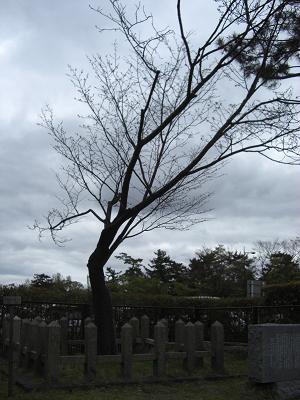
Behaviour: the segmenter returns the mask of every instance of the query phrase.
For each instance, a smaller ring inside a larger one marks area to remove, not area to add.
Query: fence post
[[[9,323],[10,319],[8,315],[6,315],[3,320],[2,333],[2,341],[3,351],[5,354],[8,347],[7,347],[9,343]]]
[[[132,327],[132,336],[133,344],[137,343],[136,342],[136,338],[139,337],[140,333],[140,330],[139,321],[136,317],[132,317],[129,321],[129,323]]]
[[[29,358],[34,360],[33,361],[33,366],[34,370],[37,370],[38,366],[39,348],[39,344],[40,339],[39,334],[39,325],[40,321],[38,317],[35,317],[31,323],[30,328],[30,351]]]
[[[97,328],[95,324],[91,322],[89,322],[85,327],[85,373],[86,379],[90,381],[94,379],[96,375],[97,350]]]
[[[54,382],[58,380],[59,372],[59,366],[60,344],[60,326],[57,321],[53,321],[48,325],[47,330],[48,331],[47,338],[46,361],[46,377],[48,384]]]
[[[189,374],[192,372],[195,366],[195,354],[196,342],[195,327],[193,323],[192,322],[188,322],[185,326],[185,344],[186,358],[184,361],[184,365]]]
[[[211,366],[213,370],[220,373],[224,372],[224,330],[223,326],[220,322],[216,321],[211,326]]]
[[[196,350],[202,351],[203,349],[204,351],[204,325],[202,322],[198,321],[196,321],[195,324],[196,346]]]
[[[60,320],[61,334],[61,355],[67,355],[68,353],[68,320],[66,317],[62,317]]]
[[[84,326],[85,326],[92,322],[92,318],[90,317],[88,317],[84,319]]]
[[[180,319],[176,321],[175,326],[175,351],[181,351],[182,349],[182,345],[184,342],[184,334],[185,326],[184,322]]]
[[[13,317],[14,309],[11,305],[9,308],[10,314],[9,328],[8,359],[8,397],[13,396],[13,387],[15,383],[18,358],[20,341],[20,335],[21,321],[19,317]]]
[[[196,345],[196,351],[203,351],[204,349],[204,325],[202,322],[198,321],[196,321],[195,323],[195,327]],[[197,366],[202,367],[203,367],[204,363],[203,361],[203,357],[196,359]]]
[[[153,375],[157,377],[160,377],[165,375],[166,371],[166,353],[165,355],[166,347],[166,327],[163,323],[159,322],[155,325],[154,330],[154,345],[155,359],[153,363]]]
[[[20,361],[20,352],[21,332],[21,323],[22,323],[21,319],[17,316],[16,315],[13,319],[13,366],[15,370],[19,365]]]
[[[38,317],[35,317],[35,319],[38,323],[39,325],[42,321],[42,318],[40,316],[36,316]]]
[[[37,366],[42,368],[37,370],[46,376],[46,361],[47,345],[47,341],[48,327],[45,321],[41,321],[39,325],[38,326],[38,331],[40,339],[40,351],[39,349],[40,355],[38,364],[39,365]]]
[[[150,320],[148,316],[147,315],[143,315],[141,318],[141,337],[142,339],[149,338],[150,336]]]
[[[23,319],[22,321],[21,334],[21,365],[27,368],[29,364],[29,336],[30,332],[29,331],[30,323],[29,319]]]
[[[168,326],[168,320],[166,318],[162,318],[159,322],[161,322],[163,325],[164,323],[165,329],[166,327],[165,331],[166,337],[166,341],[167,343],[169,338],[168,329],[169,329]]]
[[[127,380],[130,380],[132,377],[132,364],[133,332],[133,328],[131,324],[127,323],[126,323],[122,326],[121,331],[121,352],[122,356],[121,369],[122,376]]]

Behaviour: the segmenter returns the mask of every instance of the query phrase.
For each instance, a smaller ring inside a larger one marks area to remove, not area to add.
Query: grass
[[[112,387],[86,390],[80,390],[76,389],[71,391],[61,390],[56,390],[37,392],[24,393],[22,389],[16,388],[14,400],[77,400],[81,399],[90,400],[149,400],[221,400],[254,400],[275,400],[276,397],[269,388],[265,389],[260,389],[249,384],[246,378],[240,378],[238,379],[232,379],[224,381],[202,381],[190,383],[185,382],[181,383],[161,384],[149,384]],[[0,398],[5,399],[7,395],[6,382],[2,381],[0,385]]]
[[[203,378],[212,373],[209,367],[209,359],[206,359],[204,368],[198,369],[194,375],[199,376],[199,380],[187,382],[173,383],[167,382],[156,384],[151,383],[145,384],[137,384],[108,386],[99,388],[66,390],[59,389],[45,390],[37,392],[24,392],[22,388],[15,387],[14,400],[77,400],[81,399],[90,400],[153,400],[229,400],[273,400],[277,399],[276,395],[272,392],[270,386],[261,386],[250,384],[246,376],[247,372],[247,366],[244,354],[226,354],[225,365],[228,376],[235,374],[245,374],[245,377],[229,377],[223,380],[208,380]],[[113,379],[115,380],[120,379],[119,368],[115,365],[106,365],[97,372],[96,384],[103,383]],[[60,377],[60,381],[65,384],[75,382],[79,383],[82,370],[77,368],[67,368],[63,370]],[[135,378],[139,379],[150,374],[151,370],[151,363],[141,362],[135,364]],[[184,378],[180,362],[176,361],[169,366],[168,371],[169,376],[181,375]],[[7,398],[7,382],[6,378],[0,375],[0,400]],[[35,383],[39,382],[35,377]]]

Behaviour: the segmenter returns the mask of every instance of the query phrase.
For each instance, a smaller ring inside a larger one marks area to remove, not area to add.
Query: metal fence
[[[208,307],[204,308],[196,307],[168,307],[164,308],[158,307],[153,307],[115,306],[114,308],[117,331],[124,322],[133,316],[139,317],[145,314],[150,318],[152,329],[156,321],[162,318],[167,318],[171,332],[174,332],[173,326],[176,320],[180,318],[185,322],[189,321],[194,322],[198,320],[204,323],[206,340],[209,337],[210,327],[213,322],[217,320],[223,324],[224,328],[226,341],[241,342],[247,342],[248,331],[247,328],[249,324],[270,323],[300,323],[300,305],[284,305],[280,306],[258,306],[236,307]]]
[[[150,331],[152,335],[154,325],[159,319],[163,318],[167,319],[170,328],[170,332],[174,332],[174,322],[180,318],[185,322],[189,321],[194,322],[198,320],[204,323],[205,329],[205,338],[209,337],[210,327],[213,322],[217,320],[223,324],[224,328],[226,341],[241,342],[247,342],[247,328],[249,324],[266,323],[300,323],[300,305],[264,306],[230,307],[164,307],[142,306],[117,305],[113,307],[117,334],[119,335],[121,326],[133,316],[139,318],[143,315],[147,315],[150,319]],[[74,303],[70,304],[55,302],[23,302],[23,304],[15,307],[15,314],[22,318],[27,318],[32,319],[38,315],[47,322],[60,318],[64,316],[68,318],[68,322],[69,330],[68,334],[69,338],[74,340],[83,338],[83,322],[85,318],[92,315],[92,308],[87,304],[80,304]],[[0,305],[0,323],[2,327],[3,316],[8,312],[6,306]]]

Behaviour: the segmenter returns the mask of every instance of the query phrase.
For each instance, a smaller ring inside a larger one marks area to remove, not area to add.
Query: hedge
[[[212,298],[188,297],[181,296],[161,295],[154,296],[137,294],[139,295],[130,294],[124,295],[112,293],[112,299],[113,305],[144,306],[151,306],[164,308],[165,307],[176,307],[180,308],[189,307],[197,307],[201,308],[212,307],[243,307],[259,305],[263,305],[265,299],[261,298]]]
[[[266,305],[281,305],[300,304],[300,281],[294,281],[284,284],[278,284],[268,285],[263,288],[264,296]]]

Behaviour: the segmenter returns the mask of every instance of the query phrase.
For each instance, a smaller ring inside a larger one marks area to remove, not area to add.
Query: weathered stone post
[[[142,339],[149,338],[150,336],[150,320],[148,316],[147,315],[143,315],[140,322],[141,324],[140,334]]]
[[[20,352],[21,332],[21,319],[17,316],[16,315],[13,319],[13,339],[12,343],[13,347],[13,361],[12,359],[13,365],[13,370],[16,371],[19,365],[20,361]],[[13,376],[15,377],[15,372],[14,372]]]
[[[85,326],[85,376],[88,381],[90,381],[94,379],[96,375],[97,352],[97,327],[94,323],[90,322]]]
[[[138,318],[134,317],[132,317],[129,321],[129,323],[132,327],[132,336],[133,344],[134,346],[136,342],[136,338],[139,337],[140,333],[140,327]]]
[[[86,326],[90,323],[92,322],[92,318],[90,317],[88,317],[84,319],[84,326]]]
[[[219,322],[217,321],[211,325],[211,368],[217,372],[222,373],[224,372],[224,330],[223,325]]]
[[[132,360],[133,338],[133,328],[131,324],[127,323],[126,323],[122,326],[121,331],[121,352],[122,356],[121,369],[121,373],[125,380],[130,380],[132,377]]]
[[[195,323],[195,327],[196,345],[196,351],[203,351],[204,349],[204,325],[202,322],[198,321],[196,321]],[[197,358],[196,362],[198,367],[203,367],[204,364],[203,359],[204,358]]]
[[[154,347],[155,359],[153,362],[153,375],[157,377],[160,377],[165,375],[166,371],[166,353],[165,355],[166,349],[166,327],[163,323],[159,322],[155,325],[154,330]]]
[[[165,330],[166,338],[166,342],[168,342],[169,338],[169,331],[168,320],[166,318],[162,318],[159,322],[162,322],[160,323],[164,324],[165,328],[166,328]]]
[[[19,318],[14,319],[15,306],[20,305],[21,303],[21,296],[3,296],[3,305],[9,306],[8,307],[10,318],[9,324],[8,353],[8,397],[13,396],[13,389],[15,378],[14,374],[16,367],[14,357],[15,359],[16,344],[14,340],[14,336],[18,343],[18,348],[20,341],[20,327],[21,327]],[[18,331],[14,334],[14,328]]]
[[[39,317],[35,317],[31,323],[30,328],[30,357],[33,361],[33,366],[34,370],[37,370],[38,366],[39,348],[39,343],[40,339],[39,334],[39,324],[40,322]]]
[[[2,340],[3,352],[6,353],[7,347],[8,349],[9,341],[9,335],[10,319],[9,315],[5,315],[4,320],[3,318],[2,335]]]
[[[60,322],[61,332],[61,355],[67,355],[68,353],[68,320],[66,317],[62,317],[59,322]]]
[[[196,346],[196,350],[202,351],[203,349],[204,351],[204,325],[202,322],[198,321],[196,321],[195,324]]]
[[[45,321],[41,321],[38,327],[38,329],[40,340],[40,355],[38,365],[39,367],[38,372],[42,374],[46,377],[46,356],[47,352],[48,332],[48,327]]]
[[[81,328],[83,331],[83,337],[85,337],[85,328],[89,323],[93,322],[92,318],[90,317],[86,317],[83,321],[84,324],[83,325]],[[81,322],[82,324],[82,319]]]
[[[32,366],[32,351],[34,351],[35,347],[35,343],[34,324],[35,324],[34,320],[29,320],[28,323],[27,327],[26,354],[25,360],[26,362],[25,367],[27,368],[31,368]]]
[[[21,366],[27,368],[29,365],[29,337],[30,333],[29,331],[30,323],[29,319],[24,319],[22,320],[21,333]]]
[[[186,358],[184,364],[185,369],[187,370],[190,375],[195,367],[195,356],[196,342],[195,327],[193,323],[192,322],[188,322],[185,326],[185,344]]]
[[[182,346],[184,342],[184,338],[185,326],[184,322],[180,319],[176,321],[175,326],[175,351],[180,351],[182,350]]]
[[[59,367],[60,343],[60,335],[61,337],[60,329],[61,329],[59,324],[57,321],[53,321],[48,325],[47,330],[48,331],[47,338],[46,363],[46,379],[49,384],[58,380],[59,372],[60,368]]]

